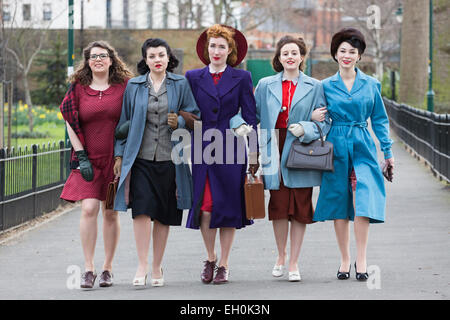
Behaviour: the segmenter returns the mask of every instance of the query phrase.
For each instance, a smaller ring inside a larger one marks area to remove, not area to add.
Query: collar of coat
[[[192,74],[192,79],[198,79],[199,83],[199,88],[213,98],[218,102],[220,102],[220,98],[224,96],[240,83],[244,76],[247,71],[236,69],[228,65],[227,65],[217,85],[215,85],[212,76],[209,71],[209,66],[205,66],[204,68],[198,70]]]
[[[147,78],[149,73],[148,71],[146,74],[138,76],[129,80],[129,83],[139,84],[143,84],[144,86],[147,82]],[[180,75],[175,74],[170,72],[166,72],[166,76],[167,80],[177,81],[180,80],[184,79],[184,77]],[[167,81],[165,85],[169,85],[171,81]]]
[[[352,95],[358,91],[364,86],[368,79],[368,76],[358,68],[355,68],[356,72],[356,77],[352,88],[350,92],[349,92],[342,79],[340,75],[339,71],[333,76],[330,79],[334,86],[338,89],[344,92],[344,93]]]
[[[292,99],[291,105],[291,109],[311,91],[319,82],[316,79],[316,85],[314,80],[300,71],[297,86]],[[282,84],[283,72],[281,72],[273,76],[272,76],[267,85],[271,93],[276,97],[280,104],[280,109],[282,102]]]

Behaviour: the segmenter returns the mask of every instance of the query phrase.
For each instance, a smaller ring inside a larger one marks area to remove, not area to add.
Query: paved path
[[[338,281],[335,276],[339,263],[339,256],[332,222],[317,223],[308,227],[300,259],[300,270],[303,280],[298,283],[289,283],[286,278],[278,279],[271,277],[271,270],[276,258],[276,249],[271,225],[267,220],[257,221],[253,226],[237,231],[230,261],[230,283],[222,286],[203,285],[199,279],[204,253],[200,232],[180,227],[171,229],[163,266],[167,286],[160,288],[147,287],[140,290],[135,290],[131,284],[137,263],[130,213],[121,213],[121,239],[117,250],[114,267],[115,283],[112,288],[98,288],[98,283],[93,290],[68,289],[74,276],[73,272],[83,265],[82,253],[78,228],[80,211],[79,207],[0,246],[0,299],[227,299],[446,299],[450,299],[450,188],[437,181],[427,169],[410,156],[400,142],[395,144],[393,149],[396,159],[395,183],[387,185],[387,223],[371,226],[368,250],[368,264],[377,269],[378,281],[369,282],[372,288],[355,280],[353,267],[350,281]],[[99,233],[95,261],[99,272],[102,265],[103,259],[100,214],[99,223]],[[352,234],[352,260],[355,256],[354,238]],[[314,189],[314,202],[317,198],[318,189]]]

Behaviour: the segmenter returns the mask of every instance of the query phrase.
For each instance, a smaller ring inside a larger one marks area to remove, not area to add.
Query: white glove
[[[291,124],[288,129],[294,136],[299,137],[304,135],[304,129],[302,125],[298,123],[293,123],[295,124]]]
[[[253,129],[251,126],[244,124],[243,124],[238,127],[239,128],[234,129],[235,135],[243,137],[250,133]]]

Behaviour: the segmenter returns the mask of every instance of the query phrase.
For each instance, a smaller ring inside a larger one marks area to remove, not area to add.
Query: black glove
[[[121,140],[127,138],[128,133],[130,124],[130,120],[128,120],[121,125],[121,126],[116,128],[115,133],[115,138],[119,140]]]
[[[75,153],[79,161],[80,171],[82,176],[84,180],[88,181],[92,181],[94,177],[93,167],[92,166],[84,149],[79,151],[76,151]]]

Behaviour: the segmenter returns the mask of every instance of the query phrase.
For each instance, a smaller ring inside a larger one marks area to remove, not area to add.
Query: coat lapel
[[[218,91],[209,72],[209,69],[207,65],[201,72],[200,77],[201,78],[200,87],[203,91],[213,98],[219,102],[218,95]]]
[[[312,90],[313,86],[313,84],[311,80],[302,72],[300,72],[299,80],[295,91],[293,97],[291,105],[291,111],[292,113],[292,109],[295,108],[296,104]]]
[[[171,73],[167,73],[166,85],[168,102],[168,106],[169,112],[177,112],[177,106],[176,104],[177,100],[175,96],[175,86],[174,81],[175,81],[171,75]]]
[[[356,69],[356,77],[354,83],[350,92],[349,92],[342,79],[340,76],[339,71],[331,78],[331,80],[335,87],[340,90],[346,94],[350,94],[352,95],[356,93],[358,91],[365,85],[367,78],[367,77],[362,71],[357,68]]]
[[[339,71],[332,77],[331,82],[333,83],[334,87],[343,92],[346,94],[349,94],[349,92],[340,76]]]
[[[281,109],[282,99],[282,80],[281,82],[282,76],[282,72],[279,72],[274,78],[272,82],[268,84],[269,90],[274,97],[279,101],[279,105]]]
[[[135,100],[140,102],[135,105],[135,111],[134,109],[135,114],[132,118],[138,119],[146,119],[146,116],[148,104],[149,89],[147,85],[145,79],[145,82],[141,83],[138,87]],[[144,121],[145,124],[145,120]]]
[[[352,88],[350,94],[351,92],[351,95],[355,94],[358,91],[365,85],[367,78],[367,77],[362,71],[357,68],[356,67],[356,72],[357,72],[355,80]]]
[[[227,66],[222,76],[217,85],[217,89],[219,94],[219,97],[222,97],[235,87],[240,81],[242,79],[238,76],[235,76],[233,72],[233,68],[227,65]]]

